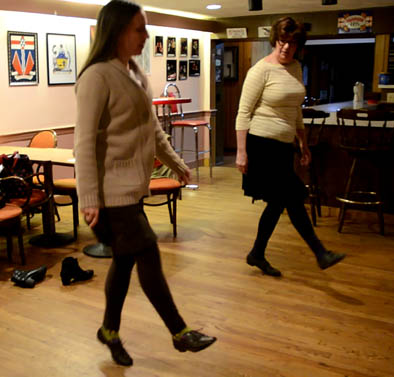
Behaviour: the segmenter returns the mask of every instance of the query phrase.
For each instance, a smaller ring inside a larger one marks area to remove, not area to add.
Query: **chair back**
[[[394,120],[394,113],[380,110],[354,109],[342,109],[337,112],[337,122],[341,129],[341,146],[344,147],[363,150],[364,149],[376,149],[385,148],[391,145],[393,140],[393,127],[387,127],[387,122]]]
[[[330,115],[330,114],[323,111],[312,109],[314,108],[302,108],[302,114],[304,119],[310,119],[309,128],[306,138],[307,142],[309,146],[313,145],[317,145],[320,141],[323,130],[326,120]]]
[[[56,148],[57,146],[57,136],[55,131],[53,130],[44,130],[46,131],[41,131],[34,135],[32,139],[30,140],[29,147],[40,148]]]
[[[172,83],[168,83],[165,87],[163,93],[165,97],[168,97],[181,98],[181,94],[179,89],[176,84]],[[179,115],[183,120],[184,116],[182,105],[183,104],[174,104],[169,106],[168,106],[170,113],[170,115],[174,116],[175,115]]]

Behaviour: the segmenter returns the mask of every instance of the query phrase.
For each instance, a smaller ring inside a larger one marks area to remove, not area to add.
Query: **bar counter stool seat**
[[[212,167],[213,163],[212,152],[212,128],[208,121],[204,119],[185,119],[182,107],[182,104],[169,106],[170,116],[169,133],[172,137],[172,132],[174,128],[181,128],[181,139],[179,152],[182,159],[183,157],[183,152],[195,152],[197,180],[199,182],[199,156],[209,153],[209,160],[210,178],[212,178]],[[199,127],[205,127],[208,129],[209,137],[209,148],[206,150],[199,150]],[[184,129],[192,129],[194,133],[194,150],[188,150],[184,148]],[[181,97],[180,89],[175,84],[171,83],[166,85],[164,92],[164,96],[168,97],[172,96]],[[174,91],[170,91],[172,87]]]
[[[392,142],[392,128],[387,128],[387,121],[394,120],[394,115],[384,111],[374,110],[364,110],[342,109],[337,112],[337,118],[338,124],[341,128],[341,141],[340,148],[347,152],[352,161],[343,196],[338,194],[337,199],[341,204],[339,216],[339,221],[338,232],[341,232],[344,224],[346,211],[350,205],[355,208],[375,209],[377,213],[379,224],[380,234],[384,235],[384,229],[383,200],[381,195],[381,191],[383,175],[382,168],[390,150]],[[357,170],[360,173],[359,177],[364,178],[364,184],[354,184]],[[366,170],[367,164],[372,165],[372,171]],[[372,183],[372,187],[367,187],[365,182]],[[377,138],[376,134],[378,131],[381,133]],[[372,128],[372,122],[377,124]],[[363,126],[359,123],[365,122]],[[379,127],[379,130],[372,130]],[[376,178],[371,177],[372,173]],[[348,124],[344,123],[347,119]]]

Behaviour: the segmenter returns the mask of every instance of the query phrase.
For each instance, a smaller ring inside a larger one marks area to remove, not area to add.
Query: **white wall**
[[[71,34],[76,34],[77,56],[77,71],[81,68],[87,56],[90,43],[90,26],[96,24],[95,20],[18,12],[0,11],[0,106],[1,112],[0,135],[4,135],[49,128],[58,128],[71,125],[75,123],[76,108],[73,85],[48,86],[47,78],[46,33]],[[163,36],[166,43],[167,36],[177,37],[177,57],[172,59],[185,59],[179,57],[179,38],[184,37],[189,38],[189,55],[186,59],[190,57],[190,40],[196,38],[200,40],[201,77],[189,77],[184,81],[176,81],[183,96],[191,97],[193,101],[184,107],[184,111],[209,110],[210,56],[210,33],[188,30],[153,26],[149,26],[151,50],[151,72],[149,76],[153,89],[154,96],[160,95],[166,83],[166,54],[162,57],[153,57],[153,46],[155,34]],[[33,32],[38,34],[39,85],[34,86],[9,86],[8,79],[7,31]]]

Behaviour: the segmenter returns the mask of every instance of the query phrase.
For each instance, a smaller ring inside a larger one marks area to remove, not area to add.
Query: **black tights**
[[[158,247],[155,242],[150,248],[136,255],[118,256],[114,256],[107,276],[105,288],[106,300],[106,306],[103,324],[105,328],[110,330],[119,331],[122,308],[128,291],[132,270],[135,264],[137,264],[138,277],[142,288],[144,292],[162,319],[173,336],[183,330],[186,326],[176,307],[162,270],[160,256]]]
[[[326,250],[319,239],[317,237],[305,208],[303,201],[295,199],[285,203],[272,201],[268,202],[266,207],[261,216],[258,227],[258,233],[252,251],[253,255],[258,258],[264,258],[264,255],[267,244],[275,228],[284,209],[286,208],[290,219],[295,228],[317,257],[324,253]]]

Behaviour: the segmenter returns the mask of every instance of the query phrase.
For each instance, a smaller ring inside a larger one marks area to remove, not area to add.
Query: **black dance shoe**
[[[208,347],[216,341],[216,337],[208,336],[194,330],[192,330],[182,335],[180,339],[173,338],[173,344],[176,349],[181,352],[191,351],[192,352],[197,352],[202,350]]]
[[[321,269],[326,269],[336,264],[342,260],[346,257],[346,254],[342,253],[335,253],[331,251],[327,251],[319,257],[317,259],[318,264]]]
[[[281,272],[277,269],[271,266],[268,261],[264,258],[262,259],[258,259],[249,253],[246,260],[248,265],[253,266],[255,266],[261,269],[263,273],[270,276],[279,277],[281,276]]]
[[[81,281],[85,281],[90,279],[93,277],[94,271],[92,270],[82,270],[79,265],[77,259],[72,257],[66,257],[62,262],[62,267],[60,275],[63,285],[69,285],[76,282]]]
[[[45,277],[47,271],[47,267],[46,266],[42,266],[36,269],[24,271],[25,270],[14,270],[11,279],[12,282],[21,287],[28,288],[32,288],[36,285],[35,284],[43,280]]]
[[[130,366],[133,365],[133,359],[132,359],[124,348],[120,339],[116,338],[111,340],[107,340],[102,333],[101,328],[100,328],[97,333],[97,337],[100,342],[106,345],[107,345],[111,352],[112,357],[115,362],[120,365],[126,366]]]

